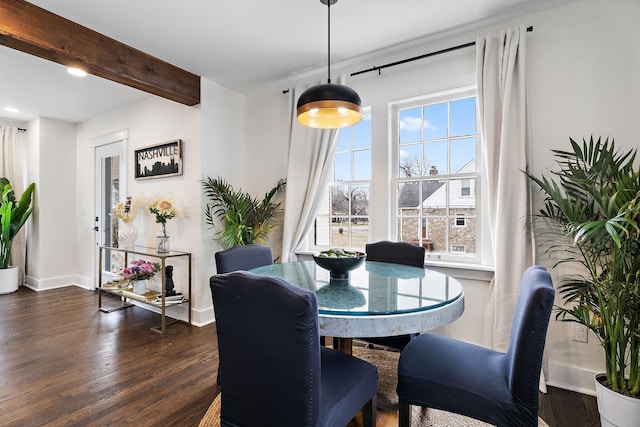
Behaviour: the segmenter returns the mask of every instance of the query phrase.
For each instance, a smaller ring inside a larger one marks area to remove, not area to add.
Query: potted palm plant
[[[34,183],[30,184],[17,202],[13,189],[8,179],[2,177],[0,180],[0,189],[2,192],[2,197],[0,205],[0,294],[10,293],[18,290],[19,284],[19,270],[17,266],[10,266],[11,247],[14,239],[33,211],[31,205],[33,191],[35,187]]]
[[[556,319],[582,324],[594,333],[604,350],[606,372],[595,376],[602,426],[635,426],[640,418],[640,176],[636,161],[636,149],[619,153],[613,141],[599,139],[594,142],[593,138],[580,144],[571,139],[571,151],[553,150],[559,169],[551,173],[555,178],[526,174],[543,191],[545,198],[544,206],[534,218],[534,229],[547,252],[558,257],[557,264],[570,263],[578,265],[576,272],[562,276],[557,289],[565,305],[556,308]],[[611,395],[617,403],[613,412],[605,407]],[[626,416],[621,408],[628,403],[632,414]]]
[[[205,207],[205,220],[208,225],[215,228],[217,219],[223,222],[224,228],[220,229],[216,234],[219,243],[224,248],[255,243],[262,243],[275,227],[280,213],[280,203],[273,200],[276,195],[284,190],[286,185],[286,179],[279,180],[273,188],[261,200],[245,192],[235,189],[223,179],[207,177],[202,183],[205,194],[211,201]]]

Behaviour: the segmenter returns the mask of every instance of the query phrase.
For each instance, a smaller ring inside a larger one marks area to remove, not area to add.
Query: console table
[[[99,261],[98,284],[97,288],[98,292],[98,307],[101,312],[109,313],[113,311],[120,310],[133,306],[128,300],[133,300],[155,306],[149,301],[142,297],[129,293],[124,294],[121,289],[104,287],[102,279],[103,267],[103,254],[105,250],[124,253],[124,262],[125,268],[128,264],[129,254],[132,254],[159,259],[161,267],[159,273],[161,276],[161,305],[157,306],[161,309],[161,322],[160,326],[151,328],[153,331],[164,334],[167,326],[166,317],[166,311],[167,305],[165,300],[166,288],[166,279],[165,275],[166,261],[172,258],[186,257],[188,265],[188,289],[185,301],[181,304],[187,304],[188,312],[188,325],[191,325],[191,301],[192,272],[191,253],[178,251],[172,251],[165,253],[158,253],[155,248],[136,246],[129,248],[122,248],[107,246],[99,246]],[[102,292],[121,297],[122,305],[115,308],[104,308],[102,305]],[[178,318],[173,320],[180,321]]]

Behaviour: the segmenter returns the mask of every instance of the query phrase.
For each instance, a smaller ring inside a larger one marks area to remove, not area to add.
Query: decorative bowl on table
[[[320,252],[313,255],[313,259],[316,264],[322,268],[330,271],[330,278],[344,279],[349,277],[349,272],[355,269],[363,263],[366,257],[366,254],[362,252],[352,251],[348,251],[340,249],[328,249],[330,250]]]

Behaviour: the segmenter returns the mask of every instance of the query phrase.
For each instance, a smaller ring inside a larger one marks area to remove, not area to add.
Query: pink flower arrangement
[[[132,266],[124,268],[123,272],[123,276],[125,280],[133,281],[140,280],[147,280],[153,278],[156,272],[159,271],[161,267],[159,263],[152,263],[142,259],[137,260],[133,260],[130,264]]]

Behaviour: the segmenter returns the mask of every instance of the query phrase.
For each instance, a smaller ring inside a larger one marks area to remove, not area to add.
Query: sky
[[[475,97],[468,97],[448,102],[442,102],[400,110],[399,117],[400,160],[413,162],[415,174],[429,174],[430,167],[435,166],[440,174],[454,173],[476,157],[476,135]],[[371,114],[365,114],[362,121],[350,128],[343,128],[340,132],[334,166],[334,181],[371,180]],[[452,142],[449,148],[447,137],[448,108],[450,107],[450,125]],[[416,171],[417,165],[423,162],[424,170]],[[347,150],[351,148],[355,149],[353,154]],[[450,150],[451,156],[447,158]]]

